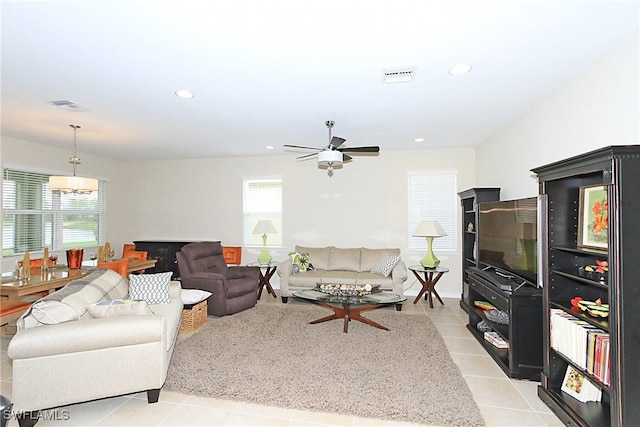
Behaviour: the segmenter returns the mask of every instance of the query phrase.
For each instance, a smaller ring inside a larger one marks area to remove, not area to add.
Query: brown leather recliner
[[[222,245],[218,242],[196,242],[185,245],[176,255],[181,277],[182,287],[186,289],[199,289],[211,292],[212,296],[208,300],[208,314],[216,316],[230,315],[252,307],[256,305],[260,271],[258,267],[238,266],[228,267],[224,259]]]

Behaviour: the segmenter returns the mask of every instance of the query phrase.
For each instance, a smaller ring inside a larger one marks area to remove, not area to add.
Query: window
[[[105,208],[104,199],[104,181],[100,182],[99,191],[88,194],[65,194],[51,191],[48,183],[49,175],[20,170],[5,168],[3,184],[3,256],[9,256],[31,251],[40,251],[46,246],[53,250],[58,250],[75,247],[97,246],[104,229]]]
[[[254,228],[259,220],[270,220],[278,233],[267,236],[267,245],[271,247],[280,247],[283,243],[282,212],[282,179],[245,179],[244,184],[244,201],[243,205],[244,225],[244,246],[262,246],[262,235],[253,233]]]
[[[426,250],[427,246],[425,237],[412,237],[413,233],[422,220],[437,220],[448,235],[434,239],[434,249],[445,250],[456,250],[458,242],[457,232],[458,228],[457,213],[458,198],[457,193],[456,171],[427,171],[423,172],[408,172],[408,220],[409,250]]]

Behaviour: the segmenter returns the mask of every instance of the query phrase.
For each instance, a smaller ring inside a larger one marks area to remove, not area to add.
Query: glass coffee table
[[[377,292],[362,296],[342,296],[332,295],[312,289],[293,291],[293,296],[299,299],[313,302],[321,306],[329,309],[333,311],[331,315],[309,322],[311,324],[316,324],[332,320],[344,319],[343,333],[348,333],[348,325],[350,320],[354,320],[388,331],[390,329],[361,315],[362,311],[372,310],[387,305],[400,303],[406,300],[406,297],[386,292]]]

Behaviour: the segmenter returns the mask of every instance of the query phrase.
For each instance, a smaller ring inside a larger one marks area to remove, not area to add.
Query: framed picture
[[[578,232],[578,239],[577,246],[581,248],[597,249],[600,250],[608,248],[608,194],[606,185],[580,186],[579,203]]]

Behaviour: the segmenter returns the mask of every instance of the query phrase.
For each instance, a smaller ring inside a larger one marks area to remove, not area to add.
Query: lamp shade
[[[49,176],[49,185],[52,191],[59,191],[63,193],[90,193],[98,190],[99,186],[98,179],[82,177],[76,175],[76,168],[79,163],[80,165],[80,160],[77,156],[76,144],[76,133],[80,126],[71,124],[70,126],[74,132],[74,149],[73,156],[69,158],[69,162],[73,165],[73,174],[69,176]]]
[[[418,226],[414,232],[412,236],[419,237],[439,237],[446,236],[447,234],[438,221],[432,220],[423,220]]]
[[[254,229],[252,234],[261,234],[259,235],[268,234],[276,234],[277,232],[273,224],[270,220],[259,220],[256,225]]]
[[[328,166],[330,165],[335,166],[342,163],[344,159],[343,153],[339,151],[335,150],[326,150],[319,152],[317,156],[319,165]]]
[[[77,176],[49,176],[49,185],[52,191],[60,191],[64,193],[89,193],[98,190],[98,186],[99,184],[97,179]]]

